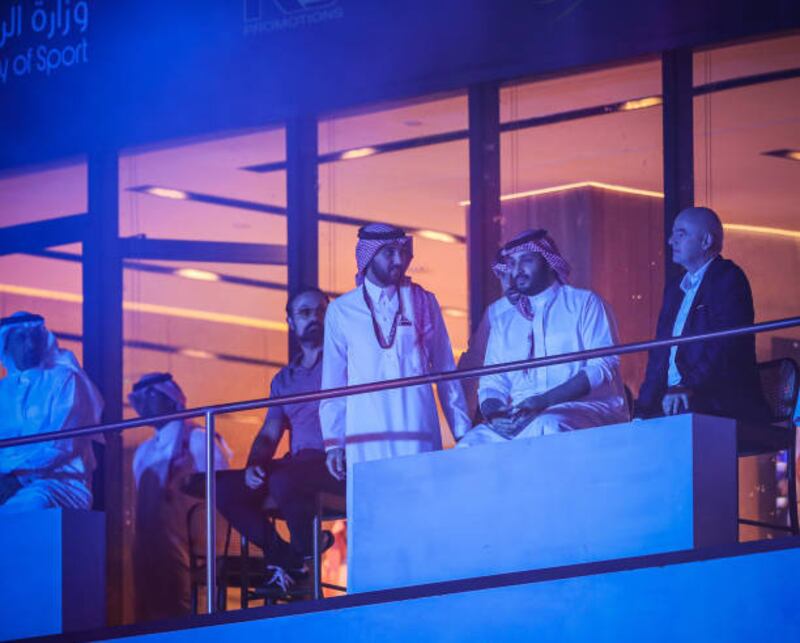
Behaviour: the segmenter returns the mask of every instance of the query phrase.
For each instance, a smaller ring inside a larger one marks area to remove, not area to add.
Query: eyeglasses
[[[323,317],[326,310],[326,305],[321,305],[316,307],[304,307],[296,309],[292,312],[292,316],[297,318],[304,319],[309,319],[318,315],[322,313]]]

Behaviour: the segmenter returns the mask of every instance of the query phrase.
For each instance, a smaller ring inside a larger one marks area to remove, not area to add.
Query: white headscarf
[[[84,385],[84,389],[89,397],[89,403],[96,412],[96,417],[100,417],[104,404],[102,396],[97,388],[79,364],[74,354],[69,350],[60,348],[56,337],[45,325],[43,316],[19,310],[10,316],[0,320],[0,359],[9,376],[20,372],[16,363],[7,352],[7,339],[12,330],[20,328],[40,328],[44,331],[46,338],[46,344],[41,367],[46,368],[61,366],[71,370]],[[102,442],[103,434],[98,434],[92,438]]]
[[[162,393],[175,402],[177,411],[185,410],[187,401],[186,396],[174,380],[170,373],[154,372],[143,375],[135,385],[128,398],[132,406],[136,407],[135,402],[139,396],[143,395],[146,390],[152,388]]]

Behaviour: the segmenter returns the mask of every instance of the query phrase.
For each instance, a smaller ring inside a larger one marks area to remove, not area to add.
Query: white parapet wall
[[[737,542],[737,471],[735,423],[731,420],[697,415],[682,415],[496,444],[357,464],[351,468],[348,492],[348,588],[351,593],[661,553]]]
[[[105,515],[99,512],[58,509],[48,509],[4,516],[0,524],[0,640],[55,634],[101,627],[105,624],[106,603],[105,586]]]

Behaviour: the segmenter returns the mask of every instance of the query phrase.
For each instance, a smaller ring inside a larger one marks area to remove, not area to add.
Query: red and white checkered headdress
[[[496,275],[501,276],[508,268],[504,260],[513,254],[524,252],[532,252],[541,253],[561,283],[567,283],[569,274],[571,269],[569,264],[560,253],[555,242],[544,229],[524,231],[505,244],[500,250],[499,254],[502,259],[498,258],[493,264],[492,268]]]
[[[357,264],[356,285],[360,286],[363,282],[365,277],[365,271],[374,257],[385,245],[398,242],[408,244],[410,252],[413,256],[413,245],[412,240],[402,228],[382,223],[373,223],[361,227],[358,232],[358,240],[355,252]]]

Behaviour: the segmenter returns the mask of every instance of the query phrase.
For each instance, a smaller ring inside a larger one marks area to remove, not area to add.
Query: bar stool
[[[322,527],[324,522],[346,519],[346,498],[341,495],[319,492],[315,498],[315,511],[313,522],[313,595],[314,600],[322,598],[322,589],[326,588],[346,592],[346,588],[335,584],[322,582],[321,576],[322,560],[321,544],[322,540]]]

